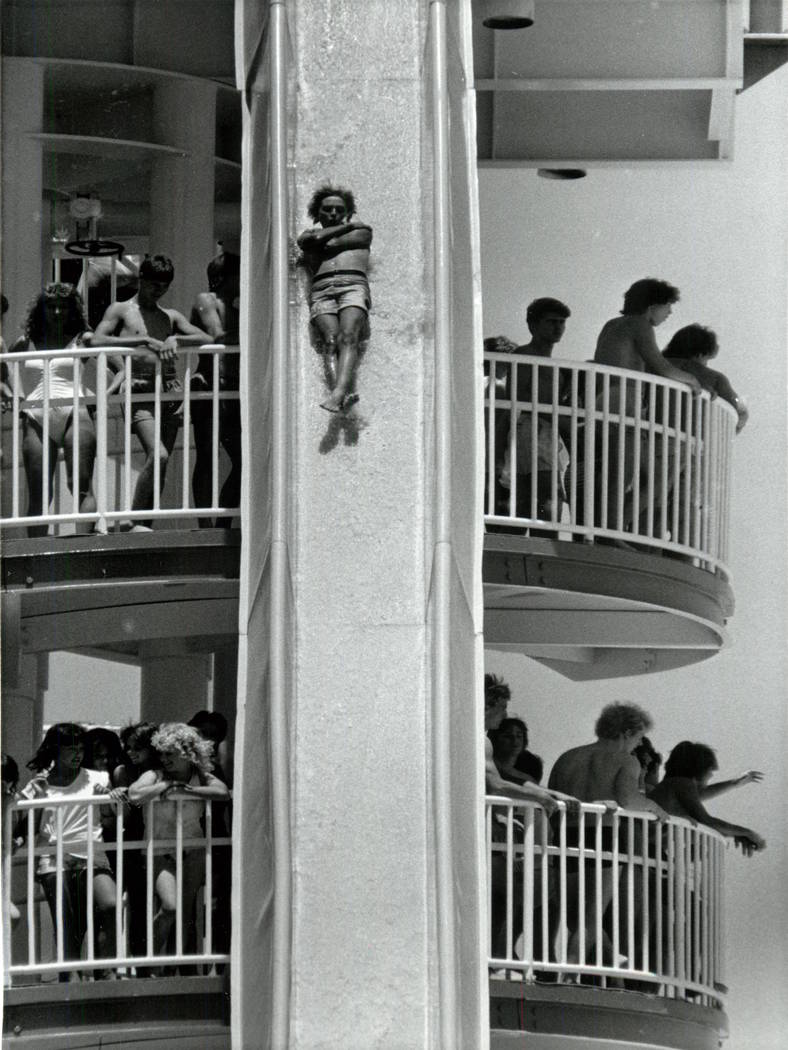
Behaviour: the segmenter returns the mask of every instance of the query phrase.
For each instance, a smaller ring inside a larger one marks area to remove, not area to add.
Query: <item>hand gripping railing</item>
[[[238,355],[238,348],[213,344],[179,351],[183,363],[176,384],[168,380],[160,359],[147,350],[116,347],[14,352],[2,356],[3,373],[15,396],[3,398],[4,441],[2,526],[18,525],[35,528],[74,523],[105,533],[113,523],[168,519],[230,517],[239,513],[236,497],[231,505],[222,505],[223,447],[238,461],[229,467],[240,471],[238,390],[222,382],[222,363]],[[162,500],[163,460],[154,455],[151,507],[132,507],[142,445],[132,435],[133,413],[141,407],[148,413],[160,440],[168,430],[181,432],[181,459],[177,481],[172,477]],[[56,467],[59,448],[63,449],[72,494],[64,494]],[[133,374],[132,361],[149,361],[150,382],[146,384]],[[196,356],[212,359],[211,375],[200,375],[196,366]],[[122,360],[122,375],[114,375],[108,359]],[[79,485],[80,477],[88,479],[89,497],[85,499],[85,484]],[[23,393],[37,382],[33,399]],[[58,389],[70,391],[66,396],[56,396]],[[31,424],[38,435],[28,435]]]
[[[732,406],[705,393],[695,397],[686,385],[659,377],[591,363],[560,361],[519,354],[485,353],[485,433],[486,437],[485,520],[488,526],[522,529],[535,535],[629,544],[658,552],[670,551],[710,570],[727,572],[731,459],[737,416]]]
[[[103,795],[81,800],[43,798],[17,801],[4,814],[3,845],[5,878],[3,892],[4,943],[11,946],[5,967],[6,983],[23,983],[29,975],[55,973],[63,980],[80,972],[85,976],[146,975],[151,971],[187,966],[187,973],[206,972],[229,960],[231,840],[217,822],[223,823],[228,803],[199,799],[189,794],[172,792],[165,801],[155,798],[136,810],[143,815],[145,831],[141,838],[130,838],[126,829],[131,806]],[[175,806],[174,836],[155,837],[157,808]],[[189,838],[184,832],[185,806],[200,809],[201,835]],[[85,812],[81,836],[65,835],[63,818],[73,819],[74,808]],[[35,828],[38,813],[54,828],[54,842]]]
[[[538,803],[488,795],[486,802],[487,884],[490,922],[488,961],[493,976],[515,979],[572,982],[641,990],[718,1007],[723,1000],[723,854],[726,842],[716,831],[675,818],[660,823],[650,812],[609,811],[605,805],[584,803],[573,809],[560,802],[558,812],[549,820]]]

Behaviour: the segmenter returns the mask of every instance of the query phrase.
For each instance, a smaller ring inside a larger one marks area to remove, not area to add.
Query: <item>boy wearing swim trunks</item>
[[[571,794],[583,802],[599,802],[612,813],[619,807],[632,811],[649,812],[664,820],[667,815],[661,807],[643,794],[639,788],[640,763],[633,753],[652,724],[650,716],[636,704],[612,703],[604,708],[595,726],[597,741],[565,751],[555,762],[548,781],[548,788]],[[611,860],[602,861],[600,885],[595,887],[595,872],[596,820],[586,816],[582,840],[577,818],[567,821],[567,844],[571,849],[588,849],[584,915],[586,959],[581,961],[579,953],[580,931],[578,922],[579,864],[568,867],[567,887],[569,928],[568,961],[573,962],[592,960],[597,928],[596,899],[598,895],[603,915],[612,898],[614,885]],[[601,820],[602,851],[613,852],[613,828],[606,814]],[[610,946],[603,931],[605,946],[609,953]]]
[[[307,212],[318,225],[302,232],[297,241],[312,276],[309,299],[311,320],[318,335],[332,392],[320,406],[331,413],[346,411],[359,400],[353,388],[360,341],[367,328],[371,301],[367,276],[372,232],[370,225],[352,219],[356,209],[354,195],[346,189],[325,184],[315,191]]]
[[[162,255],[144,258],[139,270],[139,290],[132,299],[112,304],[105,313],[94,334],[85,340],[91,346],[141,347],[149,353],[134,356],[131,361],[131,394],[154,394],[157,362],[161,363],[161,395],[183,391],[174,365],[179,347],[200,345],[211,342],[209,336],[174,309],[160,307],[159,301],[167,291],[174,277],[174,268],[170,259]],[[160,434],[156,433],[154,400],[131,402],[131,428],[141,442],[146,459],[137,480],[131,510],[143,510],[153,506],[154,463],[158,455],[160,471],[160,490],[164,487],[166,467],[182,418],[181,400],[161,397]],[[112,393],[121,388],[125,378],[123,357],[110,357],[108,362],[117,375],[107,390]],[[144,529],[151,525],[147,523],[141,523]]]

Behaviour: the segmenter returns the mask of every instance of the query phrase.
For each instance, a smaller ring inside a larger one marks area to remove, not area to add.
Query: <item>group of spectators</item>
[[[230,786],[217,753],[227,734],[227,721],[219,712],[198,711],[187,724],[138,722],[117,733],[105,728],[87,729],[76,723],[58,723],[47,729],[43,741],[27,765],[34,775],[18,792],[19,770],[13,757],[4,754],[2,767],[4,819],[15,800],[60,800],[64,805],[34,808],[34,845],[53,848],[38,856],[36,874],[56,928],[60,879],[64,960],[79,960],[86,931],[87,881],[91,873],[98,959],[116,957],[116,906],[119,871],[126,897],[129,956],[136,958],[173,954],[176,913],[181,908],[183,953],[194,954],[197,945],[198,893],[206,881],[206,838],[222,838],[230,833]],[[213,952],[223,953],[229,949],[230,849],[217,845],[212,852]],[[147,943],[147,839],[153,839],[153,945]],[[13,829],[14,849],[28,840],[28,814],[18,813]],[[181,814],[183,851],[179,862],[175,847],[179,806]],[[120,822],[124,845],[122,867],[116,847]],[[107,796],[107,804],[91,807],[85,803],[96,796]],[[146,827],[147,803],[154,800],[152,827]],[[137,976],[156,975],[151,966],[136,966]],[[114,969],[96,970],[96,977],[114,979]],[[93,868],[88,868],[88,840],[92,838]],[[58,839],[62,847],[62,871],[58,874]],[[11,922],[19,919],[18,909],[12,903]],[[180,862],[181,891],[179,900],[177,868]],[[69,971],[61,971],[60,981],[69,981]]]
[[[737,432],[742,429],[748,418],[747,408],[724,374],[709,366],[719,349],[715,332],[697,323],[679,329],[661,353],[653,330],[669,317],[680,291],[665,281],[649,278],[636,281],[625,293],[621,315],[606,322],[598,337],[593,362],[624,369],[634,374],[649,374],[684,383],[695,395],[704,390],[730,403],[738,414]],[[539,412],[535,429],[530,410],[518,411],[516,427],[516,506],[510,507],[512,465],[510,461],[510,411],[504,408],[495,414],[494,514],[531,518],[535,496],[536,519],[559,524],[566,496],[565,477],[570,464],[570,416],[557,414],[555,436],[552,410]],[[596,515],[614,529],[620,520],[625,531],[635,531],[633,492],[640,490],[640,513],[647,507],[648,480],[645,475],[648,458],[647,447],[640,451],[640,477],[635,477],[637,437],[630,426],[625,431],[623,455],[611,454],[607,463],[596,465],[607,472],[607,506],[597,505]],[[485,352],[549,358],[562,337],[572,310],[564,303],[554,298],[540,298],[530,303],[525,314],[531,340],[521,346],[504,336],[489,337],[484,344]],[[516,391],[511,390],[510,367],[498,360],[492,372],[496,398],[555,405],[553,370],[538,369],[535,390],[531,367],[518,368]],[[634,419],[646,416],[648,404],[635,404],[635,383],[627,382],[624,399],[625,416]],[[569,403],[571,391],[570,370],[558,370],[558,407]],[[609,380],[609,403],[614,414],[619,409],[621,380],[614,375]],[[580,462],[573,464],[579,486],[584,478],[582,423],[576,452]],[[583,525],[582,501],[579,497],[575,517]],[[602,408],[602,383],[597,384],[597,407]],[[490,388],[490,368],[485,361],[485,385]],[[619,491],[623,486],[624,502],[620,507]],[[532,531],[531,535],[551,535],[545,532]]]
[[[70,356],[24,361],[25,391],[17,387],[9,364],[0,362],[0,395],[4,412],[18,399],[26,401],[21,413],[23,459],[27,480],[29,517],[40,517],[48,508],[59,449],[63,449],[69,489],[78,495],[79,512],[91,515],[96,509],[92,478],[96,452],[94,395],[75,368],[79,347],[121,347],[135,349],[128,374],[122,354],[107,355],[112,377],[107,389],[108,396],[124,392],[127,382],[131,392],[130,426],[140,443],[145,460],[136,482],[131,511],[145,511],[153,506],[157,459],[160,489],[164,487],[167,464],[184,417],[184,391],[176,366],[179,348],[215,344],[238,346],[240,257],[223,251],[207,267],[209,290],[196,295],[189,320],[177,310],[159,305],[174,278],[174,265],[165,255],[146,256],[139,268],[137,286],[131,298],[110,304],[94,331],[90,328],[81,295],[73,284],[57,282],[46,285],[31,302],[20,337],[10,345],[10,352],[69,350]],[[231,392],[239,390],[239,354],[221,353],[217,380],[214,376],[214,354],[200,354],[188,397],[196,452],[191,488],[196,508],[212,506],[213,420],[212,392]],[[222,507],[237,507],[240,499],[241,459],[240,407],[237,398],[219,399],[218,443],[227,453],[231,465],[218,498]],[[156,426],[156,371],[160,369],[160,418]],[[29,524],[29,536],[47,535],[47,524]],[[149,530],[151,522],[135,517],[132,528]],[[210,527],[212,519],[200,519],[201,527]],[[49,408],[34,406],[49,397]],[[217,523],[230,527],[231,518]],[[78,465],[78,477],[74,477],[74,460]],[[45,441],[49,446],[47,459],[44,454]]]
[[[602,847],[605,852],[613,851],[612,813],[619,809],[637,813],[651,813],[661,822],[670,816],[683,818],[694,824],[706,826],[732,839],[747,857],[765,848],[765,840],[752,829],[717,818],[706,809],[706,802],[731,789],[762,780],[762,773],[752,769],[733,779],[710,783],[717,766],[715,752],[707,744],[683,741],[673,746],[660,777],[662,760],[645,734],[653,727],[649,714],[633,703],[610,703],[602,711],[595,725],[596,741],[563,752],[554,763],[545,787],[541,785],[543,762],[528,750],[528,730],[522,719],[506,717],[511,694],[508,684],[494,674],[485,675],[486,783],[487,793],[537,802],[549,818],[558,810],[560,801],[566,804],[567,848],[596,850],[596,826],[590,819],[585,822],[585,838],[581,844],[579,803],[601,803],[607,811],[602,819]],[[601,871],[601,884],[592,892],[596,869],[592,862],[587,873],[584,916],[570,903],[579,899],[578,863],[568,866],[567,891],[570,902],[566,915],[569,928],[568,962],[580,962],[579,946],[583,929],[587,954],[596,941],[596,901],[599,897],[603,914],[611,903],[614,885],[611,861],[605,861]],[[506,874],[499,859],[492,873],[492,957],[503,958],[506,941]],[[550,924],[551,944],[541,946],[545,958],[551,957],[557,925]],[[610,941],[605,935],[604,954],[610,958]],[[541,934],[540,923],[533,923],[537,938]],[[539,902],[541,893],[534,893],[534,901]]]

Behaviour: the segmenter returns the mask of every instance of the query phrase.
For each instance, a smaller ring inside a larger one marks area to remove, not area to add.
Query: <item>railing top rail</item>
[[[201,798],[187,791],[178,791],[172,790],[167,793],[166,799],[156,798],[147,799],[140,803],[133,803],[125,799],[116,799],[107,794],[99,794],[81,797],[60,798],[44,797],[30,799],[24,798],[15,799],[12,805],[14,809],[23,810],[43,808],[72,807],[76,805],[90,805],[94,806],[117,805],[132,805],[139,807],[161,801],[182,800],[206,804],[213,803],[225,804],[233,797],[231,792],[228,799],[219,799]]]
[[[83,346],[58,349],[38,349],[3,353],[2,362],[10,363],[31,359],[36,360],[70,357],[81,358],[97,357],[103,354],[127,354],[133,356],[150,356],[152,350],[142,347],[111,346],[105,345],[92,347]],[[177,354],[212,353],[238,354],[241,350],[237,344],[208,343],[195,346],[178,346]]]
[[[563,370],[571,370],[580,373],[590,373],[628,379],[632,381],[640,380],[642,384],[668,388],[683,393],[691,393],[684,383],[647,372],[641,372],[591,361],[579,361],[575,359],[549,358],[537,355],[530,355],[517,352],[490,352],[484,351],[484,360],[498,364],[537,365],[546,369]],[[704,390],[697,396],[707,401],[713,401],[716,405],[729,413],[735,419],[739,419],[732,406],[720,398],[713,398],[709,392]],[[500,405],[508,404],[508,400],[496,395],[495,400]]]
[[[696,833],[708,835],[722,842],[726,842],[725,836],[709,826],[696,824],[687,819],[669,815],[666,821],[660,821],[656,814],[646,811],[626,809],[621,807],[613,811],[602,803],[590,802],[579,802],[580,813],[588,815],[606,815],[621,818],[632,818],[684,828]],[[543,810],[543,806],[538,801],[499,795],[485,795],[485,801],[488,806],[504,806],[512,808],[526,808],[534,810]],[[569,812],[571,808],[567,803],[556,799],[556,803],[561,812]]]

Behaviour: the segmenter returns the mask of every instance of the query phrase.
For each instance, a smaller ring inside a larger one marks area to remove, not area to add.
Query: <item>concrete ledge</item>
[[[494,980],[490,982],[491,1050],[520,1047],[536,1050],[579,1045],[600,1050],[615,1046],[619,1050],[644,1046],[669,1048],[673,1050],[717,1050],[720,1039],[728,1033],[727,1016],[722,1010],[638,992],[614,991],[565,985],[544,985]]]
[[[134,979],[105,982],[36,985],[4,989],[3,1050],[23,1047],[28,1050],[72,1050],[113,1046],[154,1050],[177,1047],[187,1050],[230,1050],[228,979],[221,977]]]

